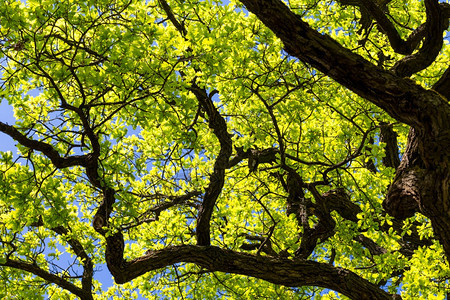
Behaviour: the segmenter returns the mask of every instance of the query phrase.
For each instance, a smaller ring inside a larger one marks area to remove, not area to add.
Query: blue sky
[[[12,107],[5,100],[0,99],[1,100],[0,107],[0,121],[4,123],[13,124],[14,124],[15,120]],[[15,154],[15,144],[14,140],[7,135],[3,133],[0,132],[0,151],[11,151]]]

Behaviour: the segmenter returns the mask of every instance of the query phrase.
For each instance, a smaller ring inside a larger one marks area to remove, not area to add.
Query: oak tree
[[[290,0],[193,1],[189,0],[26,0],[6,0],[0,3],[1,99],[14,108],[15,124],[0,121],[1,139],[14,139],[17,150],[0,153],[0,294],[2,298],[51,299],[161,298],[310,299],[444,299],[449,292],[450,226],[449,173],[450,137],[449,4],[435,0]],[[115,283],[105,287],[103,276],[108,271]]]

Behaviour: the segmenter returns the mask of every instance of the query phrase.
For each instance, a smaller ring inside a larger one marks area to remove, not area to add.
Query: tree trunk
[[[399,121],[412,126],[408,147],[384,205],[388,213],[401,218],[413,215],[417,211],[430,218],[435,234],[443,246],[448,260],[450,261],[450,202],[449,198],[450,122],[450,106],[448,100],[434,90],[426,90],[409,79],[400,77],[394,72],[381,69],[338,43],[330,37],[314,30],[280,0],[241,0],[248,10],[253,13],[283,41],[286,52],[321,71],[352,91],[383,109],[390,115]]]

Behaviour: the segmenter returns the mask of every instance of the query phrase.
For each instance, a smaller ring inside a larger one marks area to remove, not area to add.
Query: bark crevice
[[[429,55],[434,59],[442,46],[442,33],[448,26],[448,5],[431,0],[425,1],[427,13],[427,35],[420,51],[395,66],[396,72],[387,71],[374,65],[360,56],[345,48],[326,34],[320,34],[289,9],[281,0],[241,0],[248,10],[253,13],[280,38],[289,54],[314,67],[365,99],[380,107],[395,119],[411,126],[417,135],[416,144],[410,146],[411,159],[417,154],[417,162],[402,162],[388,194],[384,206],[387,211],[401,218],[408,217],[418,210],[431,219],[435,233],[444,248],[448,260],[450,260],[450,201],[449,196],[450,126],[450,106],[446,98],[432,90],[426,90],[412,81],[403,77],[418,71],[429,65],[429,60],[425,56]]]

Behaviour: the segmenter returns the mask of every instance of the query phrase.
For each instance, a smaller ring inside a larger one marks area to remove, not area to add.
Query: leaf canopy
[[[399,163],[398,159],[406,150],[409,127],[390,113],[317,70],[314,65],[288,53],[280,39],[238,1],[102,1],[4,1],[0,4],[1,77],[1,98],[14,108],[15,125],[0,123],[0,130],[17,141],[17,152],[1,152],[0,175],[0,297],[32,299],[133,299],[137,298],[322,299],[355,298],[354,294],[336,288],[325,275],[340,269],[355,275],[355,282],[382,295],[399,294],[405,299],[444,299],[449,292],[450,270],[441,244],[435,235],[429,218],[418,212],[402,220],[388,214],[382,205]],[[358,1],[298,1],[288,1],[290,9],[322,35],[327,35],[368,62],[386,71],[405,56],[396,52],[386,32]],[[426,1],[370,1],[383,8],[401,37],[407,36],[426,21]],[[410,78],[417,84],[429,89],[448,67],[448,38],[433,63]],[[104,284],[108,266],[117,283]],[[302,275],[298,281],[281,280],[298,274]],[[270,263],[278,264],[271,277]]]

